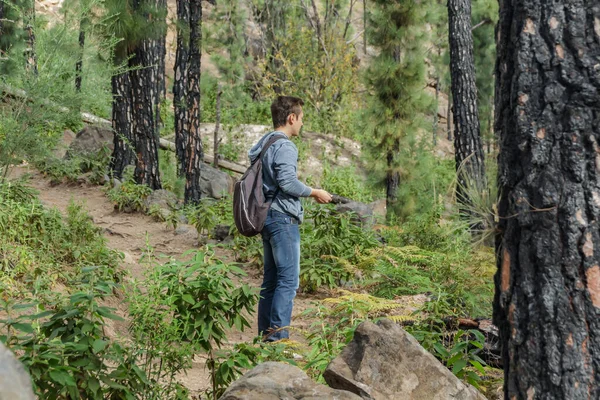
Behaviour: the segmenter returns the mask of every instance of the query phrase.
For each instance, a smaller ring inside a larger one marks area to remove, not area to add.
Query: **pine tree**
[[[498,19],[498,2],[495,0],[476,0],[472,2],[472,16],[474,53],[479,116],[481,137],[488,153],[491,151],[491,146],[494,140],[492,126],[493,118],[494,86],[494,69],[496,53],[495,36],[494,30]]]
[[[418,1],[384,0],[376,0],[371,3],[369,11],[369,39],[381,51],[366,73],[366,82],[371,92],[369,108],[365,116],[368,122],[366,136],[371,138],[368,145],[375,158],[385,160],[386,203],[389,217],[398,212],[401,205],[398,196],[398,189],[402,179],[408,172],[405,167],[414,160],[417,130],[424,126],[423,113],[430,110],[431,100],[425,92],[425,66],[423,50],[426,32],[423,28],[426,10],[423,3]]]
[[[185,203],[197,203],[201,198],[200,184],[201,168],[204,156],[200,132],[200,107],[201,47],[202,35],[201,31],[202,23],[202,9],[200,0],[177,0],[177,46],[174,89],[176,149],[179,162],[179,173],[186,176],[185,197]]]
[[[494,322],[499,329],[503,353],[504,395],[506,399],[600,399],[600,251],[598,223],[600,219],[600,167],[599,163],[600,113],[600,6],[597,0],[583,0],[575,4],[569,1],[507,0],[500,2],[496,75],[495,129],[499,136],[498,179],[499,193],[496,249],[498,270],[495,277]]]
[[[160,59],[164,53],[160,47],[160,42],[166,31],[166,4],[164,0],[105,0],[105,6],[109,17],[106,23],[108,35],[121,40],[114,51],[113,61],[117,72],[112,78],[113,98],[113,127],[115,131],[115,145],[111,165],[115,176],[120,177],[125,166],[132,162],[136,165],[134,176],[137,183],[146,184],[154,190],[161,187],[158,165],[158,124],[160,81]]]
[[[486,188],[484,156],[480,134],[480,125],[477,101],[477,92],[471,27],[471,0],[448,0],[450,65],[451,74],[455,132],[454,146],[457,175],[457,200],[464,207],[463,212],[469,213],[473,201],[469,196],[473,193],[472,189],[480,193]]]

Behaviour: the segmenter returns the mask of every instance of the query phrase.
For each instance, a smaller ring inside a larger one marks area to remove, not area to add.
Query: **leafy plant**
[[[1,307],[7,312],[8,317],[0,321],[8,333],[0,337],[1,340],[22,354],[21,359],[31,374],[37,394],[44,398],[78,399],[82,397],[93,399],[114,398],[133,398],[134,394],[141,392],[148,382],[144,374],[134,363],[135,359],[123,346],[110,340],[104,333],[105,319],[121,319],[109,308],[98,304],[103,298],[112,294],[114,283],[100,279],[97,273],[100,267],[87,267],[82,270],[81,278],[75,285],[77,290],[71,295],[54,294],[54,299],[47,303],[35,291],[27,303],[12,304],[4,302]],[[33,314],[23,313],[29,309],[35,309]]]
[[[133,180],[128,179],[119,186],[111,189],[107,191],[108,198],[114,203],[116,208],[120,211],[131,212],[138,211],[142,212],[146,211],[147,207],[144,200],[153,192],[146,184],[140,185],[136,184]]]

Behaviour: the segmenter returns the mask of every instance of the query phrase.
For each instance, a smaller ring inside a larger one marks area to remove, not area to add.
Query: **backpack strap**
[[[281,139],[286,139],[288,138],[280,135],[274,135],[274,136],[270,138],[261,150],[261,152],[257,158],[257,160],[260,159],[262,163],[262,158],[266,153],[266,152],[272,144]],[[279,186],[278,185],[274,195],[273,196],[270,201],[271,202],[276,198],[280,190]]]

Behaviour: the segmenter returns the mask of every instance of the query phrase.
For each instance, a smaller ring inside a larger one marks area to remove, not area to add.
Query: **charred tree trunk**
[[[176,25],[177,33],[177,42],[176,57],[174,69],[174,86],[173,86],[175,121],[175,137],[176,155],[178,162],[178,172],[180,176],[184,176],[186,169],[186,159],[185,154],[189,136],[188,123],[188,101],[187,97],[188,77],[189,46],[190,14],[189,2],[186,0],[177,0],[177,21]]]
[[[497,38],[495,126],[500,146],[498,179],[500,196],[498,207],[499,221],[496,243],[498,270],[495,277],[494,322],[499,328],[502,341],[506,399],[599,399],[600,395],[600,232],[600,93],[600,5],[597,0],[541,2],[532,0],[506,0],[501,2]]]
[[[400,175],[397,169],[394,161],[395,157],[399,150],[399,140],[396,140],[394,144],[394,150],[387,153],[387,162],[388,170],[386,176],[386,200],[387,218],[389,219],[393,214],[395,210],[397,203],[397,192],[399,185]]]
[[[165,71],[166,43],[166,17],[167,11],[166,4],[166,0],[156,0],[156,4],[157,10],[156,15],[159,19],[156,23],[156,37],[153,41],[153,54],[154,58],[153,67],[156,78],[156,87],[153,93],[154,98],[153,98],[155,109],[155,123],[157,135],[159,135],[162,121],[161,120],[161,103],[166,94]]]
[[[200,181],[201,173],[201,168],[204,158],[203,148],[200,133],[200,95],[201,59],[201,45],[202,37],[201,33],[202,21],[202,11],[201,0],[190,0],[190,38],[189,42],[190,46],[187,95],[188,101],[188,118],[189,126],[188,128],[189,136],[186,147],[186,170],[185,203],[196,203],[200,201],[201,197]]]
[[[75,79],[75,87],[77,92],[81,92],[82,76],[82,70],[84,53],[85,45],[85,30],[86,22],[84,17],[80,20],[79,39],[79,45],[80,49],[79,57],[76,63],[75,70],[76,70]]]
[[[132,127],[132,123],[131,104],[132,100],[131,95],[131,89],[128,72],[125,72],[112,77],[112,92],[113,96],[112,111],[112,127],[115,134],[114,141],[114,148],[110,167],[114,177],[122,179],[124,168],[133,163],[135,155],[134,151],[135,147],[135,143],[134,138],[131,133]]]
[[[433,140],[433,146],[437,146],[437,136],[438,124],[439,120],[438,117],[439,101],[440,85],[440,81],[439,77],[436,77],[435,84],[436,91],[435,98],[435,109],[433,121],[433,134],[432,132]]]
[[[158,42],[157,38],[147,38],[140,41],[133,50],[129,63],[131,70],[129,74],[132,96],[132,135],[135,139],[136,166],[135,171],[135,179],[138,184],[147,184],[152,190],[161,189],[158,154],[158,131],[156,125],[156,116],[158,92],[158,81],[156,63]],[[148,20],[148,23],[158,23],[150,20],[152,13],[144,7],[150,5],[140,0],[136,0],[134,4],[134,9]],[[152,4],[156,6],[158,2]]]
[[[473,51],[473,40],[471,30],[471,0],[448,0],[450,64],[453,102],[455,160],[457,172],[457,200],[467,208],[471,203],[466,188],[472,188],[481,193],[486,188],[485,179],[484,156],[481,139],[477,102],[477,93]]]
[[[216,106],[216,118],[214,134],[213,139],[214,139],[213,152],[213,167],[218,169],[219,163],[219,146],[221,142],[219,138],[219,131],[221,120],[221,99],[222,91],[221,84],[219,84],[217,89]]]

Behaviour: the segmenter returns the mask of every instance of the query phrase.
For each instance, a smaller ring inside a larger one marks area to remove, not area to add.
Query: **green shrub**
[[[136,184],[132,179],[127,179],[119,186],[108,190],[107,193],[108,198],[113,202],[115,206],[119,211],[132,212],[136,211],[141,212],[147,211],[147,207],[145,201],[148,196],[153,192],[146,184],[140,185]]]

